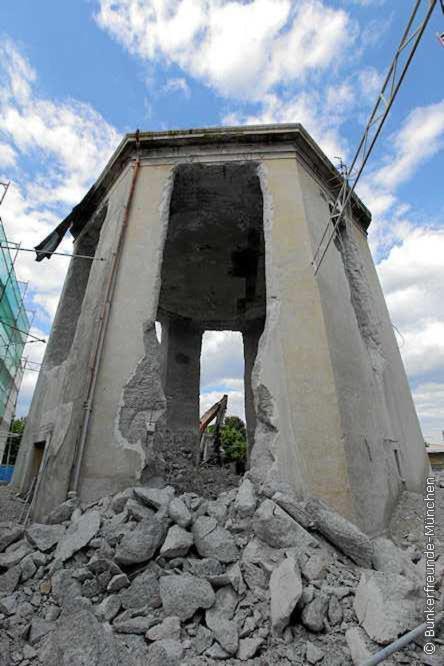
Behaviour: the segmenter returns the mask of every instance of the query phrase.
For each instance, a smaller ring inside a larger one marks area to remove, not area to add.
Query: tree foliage
[[[23,418],[14,419],[11,424],[9,432],[11,436],[8,437],[7,443],[4,452],[2,463],[11,465],[15,464],[23,433],[26,423],[26,417],[21,417]]]
[[[227,462],[245,461],[247,453],[247,436],[245,424],[238,416],[227,416],[221,428],[221,444],[224,451],[224,457]],[[209,432],[214,432],[214,426],[208,427]]]

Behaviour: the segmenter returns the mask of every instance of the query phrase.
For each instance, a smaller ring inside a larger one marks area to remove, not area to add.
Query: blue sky
[[[414,2],[391,2],[383,0],[105,0],[79,0],[75,2],[4,0],[0,6],[0,178],[13,181],[1,212],[10,239],[33,247],[76,204],[94,180],[126,131],[250,123],[301,122],[330,157],[341,155],[346,163],[351,157]],[[438,440],[444,425],[444,300],[441,292],[444,281],[444,187],[444,50],[435,35],[444,31],[444,15],[437,7],[358,191],[375,216],[369,238],[379,272],[426,438]],[[232,411],[242,413],[242,354],[239,336],[223,332],[204,338],[203,407],[228,389]],[[34,333],[47,335],[56,306],[67,264],[62,258],[36,265],[24,252],[16,266],[20,279],[29,282],[28,307],[35,312]],[[26,373],[20,403],[21,414],[26,412],[35,382],[35,373]],[[29,345],[29,358],[41,360],[43,345]]]

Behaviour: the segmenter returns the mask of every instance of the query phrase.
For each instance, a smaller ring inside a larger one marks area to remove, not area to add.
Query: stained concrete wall
[[[169,205],[173,181],[173,171],[169,165],[140,168],[119,268],[110,317],[97,383],[86,451],[81,472],[80,494],[83,499],[90,500],[129,485],[141,479],[146,467],[149,476],[159,472],[159,461],[154,453],[158,421],[162,419],[166,409],[166,402],[162,387],[160,369],[160,347],[155,334],[155,324],[160,286],[161,263],[167,228]],[[156,430],[147,433],[147,421],[156,425]]]
[[[323,185],[303,168],[292,145],[275,147],[260,146],[250,152],[244,147],[196,151],[201,162],[250,161],[256,164],[263,198],[266,288],[266,318],[264,330],[245,328],[246,408],[249,436],[255,442],[251,453],[251,474],[260,482],[273,477],[287,481],[301,497],[313,494],[323,497],[366,530],[375,534],[384,528],[400,488],[419,489],[426,469],[424,450],[410,392],[364,233],[352,224],[331,247],[316,277],[310,260],[330,215]],[[141,164],[121,257],[97,381],[80,478],[80,499],[88,501],[164,472],[169,457],[174,456],[174,442],[168,439],[169,420],[180,424],[196,418],[200,333],[193,329],[188,341],[172,329],[163,311],[162,345],[157,341],[154,325],[158,312],[162,264],[175,166],[188,159],[187,148],[177,148],[172,157],[157,151],[152,160]],[[111,263],[128,202],[132,172],[128,165],[101,204],[108,204],[95,254],[109,261],[93,263],[89,274],[77,282],[75,263],[67,280],[31,410],[14,482],[26,489],[32,474],[33,443],[50,440],[34,514],[39,519],[57,502],[63,500],[70,487],[72,469],[84,416],[84,403]],[[73,298],[79,317],[68,332],[73,342],[63,347],[61,336]],[[192,360],[192,371],[188,377],[176,355],[181,354]],[[181,388],[188,399],[180,406],[177,396]]]
[[[264,203],[264,221],[266,256],[267,309],[265,329],[261,338],[252,378],[258,422],[251,462],[253,475],[262,480],[271,477],[282,478],[291,485],[299,495],[314,494],[328,498],[344,515],[353,516],[353,509],[334,376],[320,295],[311,264],[312,249],[298,167],[296,160],[265,160],[260,172]]]
[[[35,442],[46,441],[42,465],[41,482],[35,494],[33,518],[40,520],[58,503],[66,498],[70,485],[72,468],[84,415],[84,404],[90,373],[90,361],[101,314],[110,267],[110,261],[93,261],[78,320],[71,323],[75,331],[69,353],[60,365],[52,365],[50,345],[45,355],[34,394],[12,482],[24,493],[29,487],[35,470]],[[130,186],[131,170],[125,169],[107,197],[107,211],[96,249],[96,256],[109,258],[115,246],[117,231],[122,223]],[[63,310],[66,296],[71,290],[70,278],[75,279],[74,263],[87,260],[73,259],[56,314],[56,321]],[[83,233],[88,234],[88,226]],[[81,236],[76,243],[81,244]]]

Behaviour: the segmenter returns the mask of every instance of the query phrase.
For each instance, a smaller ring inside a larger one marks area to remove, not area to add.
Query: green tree
[[[226,416],[221,429],[221,442],[224,452],[224,457],[227,462],[242,461],[246,460],[247,452],[247,438],[246,427],[242,419],[236,416]],[[214,434],[214,426],[209,426],[208,431]]]
[[[26,422],[26,416],[12,421],[9,432],[10,432],[4,452],[2,463],[3,464],[15,465],[16,460]]]

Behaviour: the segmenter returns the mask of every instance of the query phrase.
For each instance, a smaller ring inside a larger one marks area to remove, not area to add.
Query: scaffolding
[[[0,464],[2,460],[3,454],[9,432],[11,422],[14,417],[17,397],[25,368],[22,357],[31,324],[25,308],[24,299],[26,292],[27,284],[17,281],[14,265],[19,249],[19,245],[14,245],[14,249],[11,253],[11,245],[7,241],[2,221],[0,216]],[[0,203],[2,202],[10,184],[0,183],[4,190],[0,195]]]

